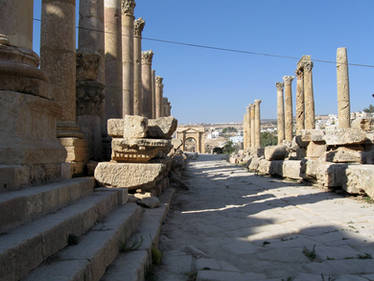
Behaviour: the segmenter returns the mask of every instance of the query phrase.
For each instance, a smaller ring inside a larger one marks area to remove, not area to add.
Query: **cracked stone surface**
[[[154,280],[187,281],[197,280],[202,281],[234,281],[291,280],[295,281],[342,280],[358,281],[363,280],[374,280],[374,219],[374,205],[348,197],[324,191],[318,187],[287,182],[277,179],[258,176],[249,173],[246,169],[228,164],[220,155],[200,155],[198,159],[190,162],[185,174],[185,182],[190,190],[178,190],[167,219],[162,229],[160,240],[160,248],[163,254],[162,264],[154,269]]]

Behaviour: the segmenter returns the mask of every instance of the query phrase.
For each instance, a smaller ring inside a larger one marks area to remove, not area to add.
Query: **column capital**
[[[298,68],[295,73],[298,80],[302,80],[304,77],[304,71],[302,69]]]
[[[257,98],[254,102],[255,105],[257,106],[261,104],[262,100],[258,99]]]
[[[161,76],[156,76],[156,82],[157,86],[161,86],[163,82],[164,78],[160,77]]]
[[[294,76],[286,75],[287,76],[283,76],[283,80],[285,85],[290,85],[295,77]]]
[[[282,91],[283,91],[284,87],[284,83],[282,82],[276,82],[276,86],[277,90]]]
[[[134,21],[134,36],[136,36],[141,37],[145,26],[145,21],[141,18],[139,18]]]
[[[134,0],[122,0],[121,3],[121,10],[123,15],[130,16],[134,16],[134,11],[136,4]]]
[[[305,62],[303,66],[304,68],[304,72],[307,71],[307,72],[311,72],[313,67],[314,66],[312,61],[308,61],[310,62]]]
[[[152,64],[153,56],[154,54],[152,50],[147,50],[149,51],[143,51],[142,54],[142,64],[146,64],[150,65]]]

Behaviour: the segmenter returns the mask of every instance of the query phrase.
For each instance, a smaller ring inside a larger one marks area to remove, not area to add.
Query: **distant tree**
[[[228,143],[227,141],[223,148],[223,153],[228,154],[230,154],[234,153],[237,149],[237,148],[232,141],[228,141]]]
[[[276,145],[278,142],[277,137],[278,136],[274,134],[269,132],[262,132],[261,135],[261,146],[263,147],[272,145]]]
[[[222,130],[222,134],[235,133],[237,133],[237,129],[233,127],[227,127]]]
[[[366,113],[374,113],[374,106],[373,105],[369,105],[369,107],[362,110]]]

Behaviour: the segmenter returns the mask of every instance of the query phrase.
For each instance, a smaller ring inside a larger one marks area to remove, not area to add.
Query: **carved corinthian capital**
[[[283,79],[285,85],[287,85],[291,84],[293,80],[295,77],[293,76],[284,76]]]
[[[159,76],[156,76],[156,82],[157,86],[160,86],[158,87],[162,86],[163,80],[163,78]]]
[[[141,18],[139,18],[134,21],[134,36],[142,37],[141,36],[145,25],[145,21]]]
[[[311,72],[313,67],[313,62],[309,61],[311,62],[305,62],[304,67],[304,72]]]
[[[282,82],[277,82],[276,85],[277,90],[282,91],[283,91],[284,85],[284,83]]]
[[[152,50],[147,50],[149,51],[143,51],[142,54],[142,64],[146,64],[151,65],[152,63],[153,56],[154,54]]]
[[[121,6],[122,14],[125,15],[130,16],[134,16],[134,11],[136,4],[134,0],[122,0],[121,2]]]
[[[298,80],[303,80],[304,76],[304,73],[302,69],[298,68],[295,73],[296,73],[296,76]]]
[[[262,100],[256,99],[254,102],[255,105],[257,106],[261,104]]]

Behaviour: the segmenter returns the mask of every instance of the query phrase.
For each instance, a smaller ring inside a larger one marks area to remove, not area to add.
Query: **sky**
[[[351,112],[360,111],[374,102],[372,95],[374,91],[374,23],[372,16],[374,0],[230,0],[138,0],[135,12],[135,17],[143,17],[146,22],[142,37],[184,42],[201,45],[300,58],[304,55],[310,55],[316,59],[335,61],[337,47],[347,47],[349,63],[371,65],[372,67],[349,66],[351,98]],[[172,114],[182,123],[210,123],[241,122],[247,105],[257,99],[261,99],[261,118],[266,119],[276,118],[276,82],[281,81],[284,75],[294,75],[298,59],[290,59],[225,52],[223,51],[169,44],[143,39],[143,50],[153,49],[154,53],[153,66],[159,76],[164,77],[164,96],[168,97],[172,104]],[[316,114],[337,113],[336,64],[314,62],[313,75]],[[34,50],[39,53],[40,37],[40,22],[34,20]],[[40,0],[34,0],[34,18],[39,19],[41,13]],[[293,83],[293,96],[295,101],[296,78]],[[77,0],[77,26],[79,14],[79,0]]]

